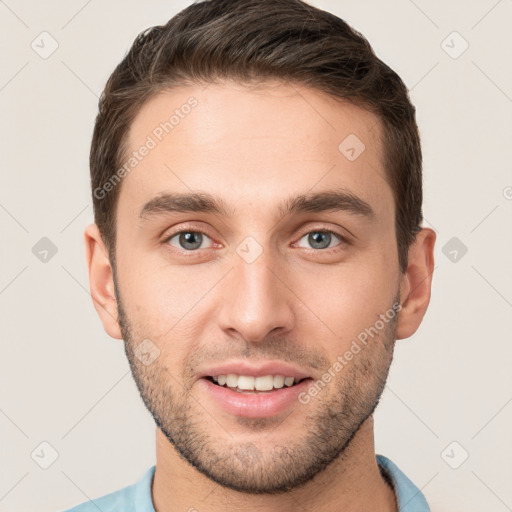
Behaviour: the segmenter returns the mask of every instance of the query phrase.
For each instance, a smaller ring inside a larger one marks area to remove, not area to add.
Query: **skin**
[[[410,248],[408,268],[402,275],[399,270],[393,194],[384,177],[380,121],[370,112],[303,86],[274,82],[253,89],[228,81],[218,84],[188,86],[167,91],[147,101],[130,127],[128,150],[137,150],[156,126],[193,96],[199,103],[123,180],[117,211],[116,275],[95,223],[85,231],[91,295],[106,332],[115,339],[124,339],[127,356],[142,398],[156,421],[157,468],[151,489],[156,512],[196,509],[202,512],[236,510],[292,512],[297,510],[338,511],[397,511],[395,494],[380,474],[375,458],[373,414],[385,383],[396,340],[409,337],[418,329],[430,301],[435,232],[424,227]],[[258,361],[288,361],[319,379],[365,328],[373,325],[398,299],[403,309],[307,404],[298,403],[271,418],[241,418],[227,412],[211,400],[200,385],[198,373],[213,363],[237,358]],[[278,206],[289,196],[335,189],[343,188],[367,202],[375,212],[373,219],[341,210],[280,216]],[[212,213],[167,213],[141,220],[142,205],[160,193],[204,191],[223,199],[231,213],[224,218]],[[351,133],[365,143],[365,150],[352,162],[337,147]],[[250,264],[235,251],[248,235],[261,245],[262,254]],[[148,367],[133,352],[143,339],[150,339],[161,353]],[[192,258],[176,234],[185,231],[206,233]],[[323,249],[313,245],[307,234],[332,230],[347,238],[348,244],[333,236]]]

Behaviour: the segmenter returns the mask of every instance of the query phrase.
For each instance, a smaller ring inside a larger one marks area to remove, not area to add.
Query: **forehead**
[[[340,102],[323,93],[303,86],[271,82],[252,88],[233,82],[219,84],[193,85],[161,92],[143,105],[129,129],[124,160],[126,170],[118,206],[134,213],[146,202],[162,192],[208,191],[224,200],[236,209],[241,201],[246,206],[254,202],[274,203],[291,194],[342,187],[381,209],[393,209],[392,193],[386,181],[382,155],[381,124],[375,115],[348,102]]]

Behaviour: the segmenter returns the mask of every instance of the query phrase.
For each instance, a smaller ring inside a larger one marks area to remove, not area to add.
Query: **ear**
[[[409,248],[408,257],[408,266],[401,279],[400,292],[402,307],[399,314],[397,328],[397,339],[403,339],[412,336],[416,331],[421,323],[430,301],[432,277],[434,266],[434,246],[436,238],[435,232],[429,228],[422,228]]]
[[[115,295],[114,288],[113,271],[108,256],[108,252],[105,247],[98,228],[96,224],[91,224],[85,229],[84,236],[87,263],[88,267],[90,291],[93,301],[94,306],[99,315],[105,330],[112,337],[118,339],[122,339],[122,335],[118,321],[118,316],[117,301]]]

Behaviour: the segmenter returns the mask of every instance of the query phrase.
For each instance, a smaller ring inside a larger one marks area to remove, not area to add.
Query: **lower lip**
[[[311,379],[306,379],[295,385],[290,387],[285,387],[268,392],[258,393],[245,393],[234,391],[228,388],[217,385],[205,378],[202,378],[198,381],[204,389],[224,410],[233,415],[241,417],[254,418],[262,418],[274,416],[284,411],[293,404],[299,404],[298,399],[298,395],[305,390],[310,383]]]

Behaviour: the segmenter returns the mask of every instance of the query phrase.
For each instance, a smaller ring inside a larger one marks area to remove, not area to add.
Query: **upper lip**
[[[309,373],[301,369],[289,364],[277,361],[269,361],[257,363],[251,362],[243,360],[220,363],[209,367],[197,374],[199,378],[232,374],[259,377],[259,376],[276,375],[282,375],[286,377],[293,377],[297,380],[295,381],[312,377]]]

